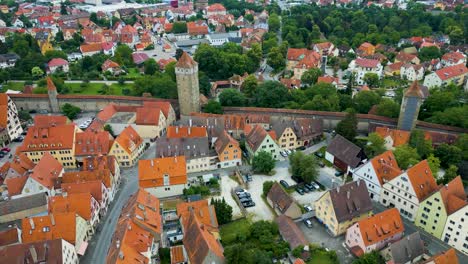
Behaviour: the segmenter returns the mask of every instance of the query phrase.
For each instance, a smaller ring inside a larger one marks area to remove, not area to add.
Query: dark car
[[[291,177],[295,182],[299,183],[303,183],[305,181],[301,178],[296,176],[291,176]]]
[[[246,176],[247,181],[249,182],[253,181],[253,180],[252,176],[249,172]]]
[[[315,190],[314,186],[310,183],[306,183],[304,186],[304,189],[309,189],[307,190],[311,191]]]
[[[301,187],[305,193],[308,193],[312,191],[313,189],[308,187],[305,185],[303,186],[301,186]]]
[[[242,192],[244,193],[239,193],[238,196],[240,199],[245,198],[250,198],[251,197],[250,193],[246,192]]]
[[[344,173],[341,171],[336,171],[335,174],[335,176],[342,176]]]
[[[320,158],[323,158],[323,153],[319,152],[315,152],[314,155]]]
[[[241,203],[253,201],[252,200],[250,197],[244,197],[246,198],[241,198],[239,199]]]
[[[0,158],[3,158],[5,155],[4,154],[0,152]]]
[[[318,163],[321,168],[325,167],[325,164],[322,162],[320,162]]]
[[[306,147],[304,146],[302,146],[297,149],[302,151],[306,149]]]
[[[21,142],[25,139],[24,138],[23,136],[20,136],[12,140],[15,142]]]
[[[246,208],[255,206],[255,202],[251,201],[247,202],[242,203],[242,204],[245,208],[246,206]]]
[[[285,189],[289,188],[289,184],[285,181],[284,180],[280,180],[280,184],[285,188],[287,188]]]
[[[298,187],[295,188],[295,189],[300,195],[304,195],[304,190],[302,188]]]

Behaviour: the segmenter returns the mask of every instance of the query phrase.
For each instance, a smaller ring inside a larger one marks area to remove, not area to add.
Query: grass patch
[[[334,264],[336,263],[326,252],[322,251],[316,251],[311,257],[311,261],[308,263],[321,264]]]
[[[24,83],[26,82],[9,82],[5,84],[3,84],[3,91],[7,91],[8,89],[13,90],[19,91],[23,91]]]
[[[129,67],[128,72],[124,77],[127,79],[134,79],[142,76],[139,70],[135,68],[130,68]]]
[[[100,95],[99,91],[100,91],[104,84],[102,83],[88,83],[85,87],[81,87],[81,83],[67,83],[66,85],[70,90],[69,94],[95,95]],[[114,83],[110,85],[111,93],[111,95],[123,95],[122,90],[122,89],[126,88],[131,90],[132,88],[131,84],[124,84],[122,85]]]
[[[168,200],[162,201],[162,205],[163,209],[176,209],[177,204],[184,202],[180,199],[170,199],[172,200]]]
[[[250,219],[249,221],[246,217],[241,219],[237,220],[221,226],[220,231],[221,239],[224,245],[233,244],[236,240],[238,235],[243,235],[241,236],[248,237],[249,235],[249,228],[251,224]]]

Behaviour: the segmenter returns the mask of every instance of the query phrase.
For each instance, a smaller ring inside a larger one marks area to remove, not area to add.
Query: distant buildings
[[[0,126],[6,129],[8,136],[10,141],[20,136],[23,131],[18,115],[18,111],[15,104],[7,94],[1,92],[0,97]]]
[[[383,67],[379,61],[378,60],[362,58],[358,58],[350,62],[348,69],[348,70],[356,75],[356,82],[358,85],[362,85],[366,83],[365,82],[364,78],[367,73],[371,73],[376,74],[379,78],[379,80],[382,76],[383,72]]]
[[[457,64],[455,65],[446,67],[429,74],[425,77],[424,81],[424,85],[430,88],[445,85],[452,83],[456,85],[462,85],[464,82],[468,73],[468,68],[463,64]]]

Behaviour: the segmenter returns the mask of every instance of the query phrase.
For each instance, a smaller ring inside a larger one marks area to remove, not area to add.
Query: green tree
[[[75,119],[77,116],[81,111],[81,110],[79,107],[72,105],[68,103],[67,103],[63,105],[61,110],[63,111],[61,112],[71,120]]]
[[[416,149],[419,155],[423,159],[428,157],[433,151],[432,145],[432,141],[430,139],[426,141],[424,133],[422,130],[413,130],[411,133],[409,143],[410,146]]]
[[[385,261],[378,251],[371,251],[373,252],[366,253],[361,256],[353,261],[352,264],[385,264]]]
[[[134,64],[132,54],[133,52],[131,48],[126,45],[122,45],[124,44],[117,46],[115,53],[114,60],[120,65],[122,65],[128,68],[134,67]]]
[[[175,83],[176,79],[175,68],[176,62],[171,62],[167,64],[164,69],[164,73],[170,76],[170,77]]]
[[[271,153],[269,153],[265,151],[260,151],[253,157],[252,164],[252,168],[254,172],[259,173],[267,174],[271,172],[274,169],[275,165],[275,161],[272,156]]]
[[[44,71],[40,68],[37,66],[36,66],[32,68],[31,73],[34,79],[37,79],[43,76],[44,75]]]
[[[173,25],[172,30],[171,32],[175,34],[182,33],[186,33],[187,31],[187,24],[184,22],[174,22]]]
[[[468,134],[466,133],[459,135],[455,143],[455,146],[462,150],[462,156],[463,160],[468,160]]]
[[[307,183],[309,183],[316,179],[318,175],[318,163],[314,155],[306,155],[302,152],[297,151],[289,156],[292,175],[298,177],[302,179]]]
[[[68,57],[67,57],[66,53],[60,50],[50,50],[46,52],[45,55],[46,60],[49,61],[54,58],[61,58],[65,60],[67,60]]]
[[[360,113],[367,114],[370,110],[372,106],[377,105],[380,101],[380,96],[376,93],[372,91],[362,91],[355,95],[353,99],[355,106],[355,108],[359,114]]]
[[[335,130],[337,134],[339,134],[349,140],[353,142],[354,141],[357,134],[357,125],[358,123],[356,113],[354,109],[348,109],[345,118],[338,123]]]
[[[370,87],[374,88],[378,87],[380,82],[379,77],[376,73],[366,73],[363,78],[363,81]]]
[[[258,82],[256,77],[254,76],[256,75],[248,75],[244,80],[241,86],[241,91],[248,97],[252,97],[255,93],[258,86]]]
[[[403,145],[397,146],[393,152],[396,160],[400,168],[405,169],[405,170],[411,166],[409,165],[414,165],[418,163],[421,159],[415,148],[409,147],[411,146],[404,144],[406,145]]]
[[[273,68],[275,72],[278,72],[283,69],[286,65],[285,58],[278,47],[273,47],[268,54],[267,59],[267,64]]]
[[[254,100],[255,106],[259,107],[280,108],[284,106],[287,101],[290,101],[291,96],[288,90],[284,85],[279,82],[275,81],[266,81],[257,86],[256,92],[254,96]]]
[[[117,136],[114,134],[114,132],[111,125],[109,124],[105,124],[103,129],[105,129],[103,130],[109,132],[109,135],[110,133],[113,137]]]
[[[274,181],[265,181],[263,184],[263,195],[265,198],[272,187],[276,182]]]
[[[24,121],[28,121],[33,119],[32,118],[30,114],[27,111],[21,110],[18,111],[18,116],[20,120]]]
[[[387,116],[385,117],[395,118],[399,116],[400,106],[400,105],[393,100],[387,98],[383,98],[377,106],[377,114],[381,116]]]
[[[144,62],[144,73],[147,75],[152,75],[156,73],[159,69],[159,65],[152,57]]]
[[[458,176],[458,167],[454,165],[450,165],[446,170],[444,176],[437,181],[438,184],[447,184]]]
[[[165,74],[159,74],[152,76],[146,76],[136,79],[133,85],[133,90],[136,95],[140,95],[146,92],[151,93],[152,96],[159,98],[173,99],[177,98],[177,87],[175,82],[171,79],[169,75]]]
[[[454,145],[449,145],[445,143],[437,147],[434,152],[434,155],[440,159],[441,164],[443,168],[447,168],[451,165],[458,165],[462,160],[462,150],[456,146]]]
[[[246,102],[246,98],[245,97],[242,93],[235,89],[230,88],[228,89],[223,90],[219,96],[219,100],[222,106],[244,106]]]
[[[207,113],[218,114],[222,114],[223,112],[222,107],[220,103],[212,99],[210,100],[209,100],[207,104],[203,107],[203,112]]]
[[[322,71],[318,68],[312,68],[303,73],[302,77],[301,75],[301,80],[303,84],[307,85],[311,85],[316,83],[318,79],[322,74]]]
[[[270,15],[268,19],[268,24],[269,28],[268,28],[270,32],[276,32],[280,30],[281,24],[279,16],[275,13],[274,13]]]
[[[439,58],[441,57],[441,53],[438,47],[434,46],[430,46],[432,47],[424,47],[420,49],[418,56],[419,57],[421,61],[429,61],[433,59]]]
[[[220,199],[216,199],[212,198],[211,201],[211,205],[214,205],[215,210],[217,219],[218,220],[218,224],[221,225],[228,223],[232,221],[232,207],[228,204],[226,202],[224,198]]]
[[[370,133],[368,137],[368,142],[364,147],[365,152],[368,157],[371,158],[381,154],[386,151],[385,146],[385,141],[381,136],[376,133]]]
[[[440,168],[440,161],[436,156],[435,158],[434,154],[430,154],[427,158],[427,161],[432,173],[435,178],[437,178],[438,173]]]

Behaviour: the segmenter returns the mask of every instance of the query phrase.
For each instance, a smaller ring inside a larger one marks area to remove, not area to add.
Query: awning
[[[77,254],[81,255],[83,256],[87,248],[88,244],[88,242],[83,241],[80,246],[77,252]]]

